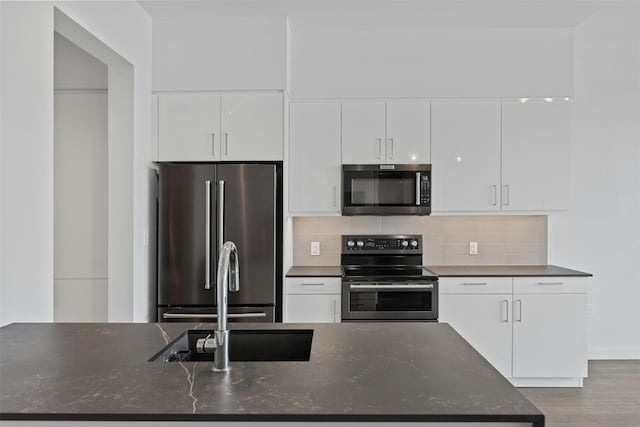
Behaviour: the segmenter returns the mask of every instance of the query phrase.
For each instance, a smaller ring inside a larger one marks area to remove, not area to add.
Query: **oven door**
[[[437,282],[370,282],[352,282],[344,281],[343,285],[342,302],[342,319],[347,321],[352,320],[403,320],[407,321],[416,320],[437,320],[438,315],[437,288]]]
[[[405,214],[426,215],[430,214],[430,165],[343,165],[343,204],[342,211],[343,215],[398,215]]]

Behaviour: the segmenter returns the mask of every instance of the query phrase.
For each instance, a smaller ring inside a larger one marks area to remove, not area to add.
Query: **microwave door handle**
[[[421,178],[421,174],[420,172],[416,172],[416,206],[420,206],[420,194]]]

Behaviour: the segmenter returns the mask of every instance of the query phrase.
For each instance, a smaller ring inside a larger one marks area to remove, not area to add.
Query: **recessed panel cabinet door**
[[[502,374],[506,377],[511,377],[512,326],[511,321],[511,294],[439,294],[439,321],[448,323]]]
[[[290,103],[290,156],[289,163],[290,167],[289,180],[289,211],[293,213],[318,213],[339,214],[341,209],[340,196],[341,165],[340,150],[340,104],[336,102],[320,102],[316,103]]]
[[[239,161],[254,160],[258,161],[277,160],[283,160],[283,95],[278,93],[271,94],[266,93],[262,94],[223,94],[221,103],[222,129],[221,161]]]
[[[526,211],[535,210],[542,211],[567,210],[569,199],[570,170],[571,118],[571,103],[563,100],[548,102],[539,100],[523,103],[519,101],[503,101],[502,106],[503,113],[502,124],[502,209],[508,211]]]
[[[342,164],[377,164],[388,163],[385,159],[385,102],[344,102],[342,106]]]
[[[432,199],[432,211],[451,212],[495,211],[500,210],[500,126],[501,114],[499,101],[457,101],[453,102],[431,102],[431,142],[433,194]]]
[[[430,163],[430,142],[429,138],[430,128],[430,104],[425,101],[417,101],[413,102],[387,102],[386,107],[386,138],[385,142],[386,162],[398,164],[426,164]]]
[[[517,294],[513,295],[513,378],[563,378],[587,376],[587,361],[585,356],[587,351],[587,338],[586,334],[587,310],[586,294]]]
[[[219,160],[221,136],[220,131],[220,96],[208,93],[188,93],[184,94],[159,94],[158,107],[158,161],[210,161]]]

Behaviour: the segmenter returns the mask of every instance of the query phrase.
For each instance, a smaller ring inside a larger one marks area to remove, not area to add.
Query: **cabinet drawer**
[[[341,294],[341,279],[332,277],[305,277],[301,278],[286,278],[286,285],[285,294]]]
[[[514,278],[514,293],[546,293],[582,294],[587,293],[587,280],[582,277],[554,277],[543,276],[539,277],[518,277]]]
[[[448,277],[439,279],[439,294],[485,294],[512,293],[512,277]]]

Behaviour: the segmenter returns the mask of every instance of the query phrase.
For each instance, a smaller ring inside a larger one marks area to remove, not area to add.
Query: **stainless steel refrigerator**
[[[207,164],[203,163],[159,163],[158,168],[158,287],[157,291],[158,321],[215,322],[216,302],[215,287],[220,242],[232,241],[237,245],[240,270],[240,291],[229,293],[229,321],[262,322],[282,321],[282,163]],[[210,289],[204,289],[208,281]]]

